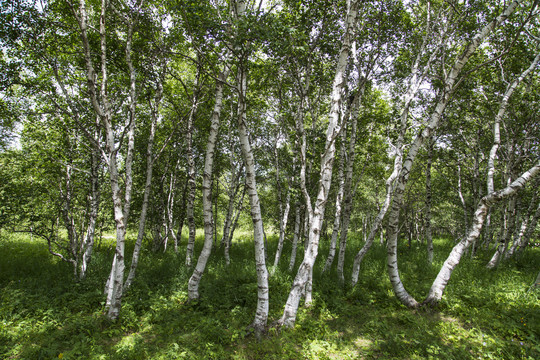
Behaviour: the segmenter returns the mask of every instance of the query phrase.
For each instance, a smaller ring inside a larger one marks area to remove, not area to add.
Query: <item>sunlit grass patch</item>
[[[358,285],[353,289],[336,281],[335,269],[322,275],[320,270],[327,248],[322,247],[314,277],[312,307],[300,308],[295,329],[271,329],[260,341],[251,336],[248,326],[253,319],[257,300],[257,288],[253,243],[247,230],[245,241],[235,241],[231,249],[231,263],[228,267],[223,260],[222,249],[216,246],[201,284],[199,302],[190,303],[187,298],[187,282],[193,270],[185,268],[185,238],[178,255],[172,251],[153,253],[148,247],[144,248],[135,282],[124,298],[120,319],[112,324],[103,315],[103,286],[109,271],[112,254],[108,246],[97,247],[88,276],[82,283],[74,281],[70,267],[48,254],[44,243],[19,235],[0,239],[0,276],[0,358],[53,359],[62,354],[63,359],[368,359],[475,359],[479,358],[510,359],[534,359],[539,357],[540,290],[528,291],[537,270],[534,265],[539,257],[538,249],[528,252],[522,259],[503,263],[495,272],[485,269],[482,252],[476,259],[465,257],[453,275],[441,304],[437,309],[408,310],[395,299],[386,272],[386,248],[376,243],[363,261]],[[433,281],[441,262],[453,246],[453,241],[436,239],[436,263],[430,267],[425,262],[425,252],[400,247],[400,267],[404,284],[420,300]],[[282,261],[270,281],[270,323],[281,316],[295,273],[288,273],[289,243],[285,243]],[[346,275],[350,273],[354,248],[360,248],[357,236],[352,242],[346,262]],[[269,262],[273,260],[277,237],[269,234]],[[197,250],[202,244],[202,235],[197,233]]]

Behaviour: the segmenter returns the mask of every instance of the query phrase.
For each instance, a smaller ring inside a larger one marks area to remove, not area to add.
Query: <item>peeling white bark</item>
[[[351,0],[349,9],[346,19],[346,27],[337,65],[333,85],[331,100],[331,107],[327,132],[325,150],[321,162],[321,171],[318,194],[314,208],[310,217],[310,221],[309,237],[307,247],[304,258],[299,268],[291,289],[284,311],[283,315],[279,321],[281,325],[290,327],[294,325],[301,295],[312,274],[313,266],[317,256],[320,236],[320,229],[324,215],[325,208],[331,183],[333,163],[335,152],[335,140],[339,133],[339,126],[338,122],[341,99],[341,93],[344,83],[344,77],[346,66],[348,62],[353,29],[356,23],[356,19],[358,10],[358,1]]]

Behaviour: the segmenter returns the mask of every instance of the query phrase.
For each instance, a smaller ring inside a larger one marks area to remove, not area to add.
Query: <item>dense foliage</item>
[[[114,355],[121,357],[195,356],[259,358],[258,350],[271,357],[344,357],[348,350],[360,357],[534,357],[539,354],[537,332],[527,330],[538,310],[536,284],[539,280],[540,192],[540,5],[538,1],[460,0],[297,1],[193,0],[142,1],[96,0],[23,0],[0,3],[0,246],[2,271],[3,342],[9,344],[1,355],[23,358]]]

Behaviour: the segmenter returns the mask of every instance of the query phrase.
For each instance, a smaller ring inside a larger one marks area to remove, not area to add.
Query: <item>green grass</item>
[[[201,284],[201,300],[196,303],[187,303],[187,281],[191,273],[184,265],[184,240],[181,253],[153,253],[144,248],[136,280],[123,301],[121,317],[116,323],[105,320],[102,291],[112,257],[112,243],[102,242],[97,248],[86,281],[79,283],[73,281],[71,267],[48,254],[45,244],[40,240],[4,233],[0,239],[0,359],[207,359],[536,359],[540,358],[540,290],[526,292],[536,277],[540,260],[540,249],[530,249],[522,258],[503,263],[497,270],[489,271],[484,266],[490,254],[481,252],[475,260],[465,257],[455,272],[439,307],[434,310],[409,310],[400,305],[393,294],[385,271],[385,249],[376,243],[363,262],[359,284],[353,289],[340,287],[334,270],[321,276],[320,267],[328,250],[323,243],[314,277],[314,305],[309,308],[300,308],[295,329],[271,329],[259,342],[245,330],[253,318],[257,300],[253,248],[247,232],[233,245],[231,252],[232,264],[226,267],[221,250],[216,247]],[[435,245],[436,253],[435,266],[425,265],[423,249],[400,247],[400,268],[404,284],[412,295],[422,301],[453,243],[439,238]],[[286,244],[280,267],[270,281],[270,323],[281,316],[293,276],[287,272],[290,244]],[[345,272],[349,275],[354,251],[360,245],[352,240]],[[269,236],[269,263],[273,262],[276,238]],[[202,237],[198,237],[196,251],[200,251]]]

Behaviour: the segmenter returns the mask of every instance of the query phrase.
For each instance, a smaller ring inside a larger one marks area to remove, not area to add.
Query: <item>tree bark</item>
[[[501,14],[478,32],[464,48],[463,52],[459,55],[445,79],[444,88],[441,92],[437,103],[425,128],[417,134],[410,148],[396,182],[396,186],[390,213],[387,237],[387,262],[388,272],[394,292],[400,301],[405,305],[409,307],[416,307],[420,304],[406,291],[401,281],[398,268],[397,253],[397,244],[399,215],[405,189],[411,169],[417,154],[426,139],[430,137],[433,132],[438,126],[443,113],[452,96],[458,84],[458,77],[461,71],[469,59],[484,40],[495,28],[505,21],[514,11],[518,5],[518,1],[512,1]]]
[[[246,184],[251,210],[251,215],[253,224],[255,253],[255,262],[257,275],[258,295],[257,307],[255,317],[251,326],[254,328],[255,333],[259,336],[263,333],[266,327],[269,309],[269,301],[268,272],[266,267],[264,233],[259,197],[258,198],[254,158],[248,135],[246,107],[247,79],[247,74],[245,69],[241,66],[239,70],[238,79],[239,94],[238,115],[238,123],[239,135],[244,162],[246,170]]]
[[[238,172],[233,166],[231,169],[231,182],[229,185],[228,195],[229,197],[229,202],[226,217],[225,215],[221,244],[224,248],[224,254],[227,266],[230,264],[230,256],[229,252],[230,246],[230,239],[231,229],[233,222],[235,218],[235,208],[236,198],[238,193],[240,189],[241,184],[239,180],[242,173],[242,169],[238,169]],[[233,156],[231,152],[231,157]],[[232,166],[232,160],[231,163]]]
[[[356,151],[357,125],[358,121],[360,104],[365,90],[365,81],[362,81],[358,88],[349,112],[351,125],[351,132],[348,146],[346,167],[343,192],[344,192],[342,221],[341,223],[339,249],[337,271],[338,277],[343,285],[344,282],[344,264],[348,233],[353,204],[354,192],[352,189],[353,174]],[[361,179],[357,179],[357,183],[359,183]],[[363,170],[360,176],[362,176]]]
[[[297,201],[295,205],[295,223],[293,239],[289,264],[289,272],[292,272],[293,269],[296,261],[297,248],[299,239],[300,238],[301,212],[300,203]]]
[[[80,267],[79,276],[81,280],[85,278],[89,263],[90,263],[93,252],[96,225],[99,209],[100,197],[99,174],[99,164],[100,156],[96,149],[92,149],[90,164],[91,169],[90,172],[90,186],[91,188],[89,198],[89,221],[82,245],[83,253]]]
[[[188,173],[188,187],[187,210],[187,218],[189,230],[189,234],[186,253],[186,259],[185,263],[189,268],[192,264],[192,260],[194,249],[196,230],[194,216],[194,212],[196,185],[195,162],[193,148],[193,123],[198,107],[198,78],[200,74],[200,70],[198,70],[197,79],[192,97],[192,107],[188,118],[186,134]],[[204,201],[204,194],[203,196],[203,203]]]
[[[120,312],[123,289],[125,239],[125,228],[129,211],[129,205],[122,203],[130,200],[129,196],[131,192],[129,178],[126,182],[125,197],[123,198],[119,182],[118,161],[117,157],[118,153],[112,123],[112,117],[107,90],[108,79],[107,64],[107,47],[105,21],[108,5],[106,0],[102,0],[99,22],[99,26],[101,73],[101,83],[98,97],[97,75],[94,68],[91,52],[90,43],[87,35],[89,27],[85,0],[80,0],[78,12],[73,8],[73,12],[79,25],[85,60],[89,97],[93,108],[99,118],[104,131],[105,147],[103,154],[108,167],[113,203],[114,216],[116,231],[116,243],[115,254],[111,268],[110,279],[106,287],[107,298],[106,305],[108,319],[116,320]],[[130,45],[129,43],[126,51],[129,51]],[[128,36],[128,42],[132,41]]]
[[[433,242],[431,228],[431,215],[432,199],[431,176],[431,172],[434,142],[432,138],[428,140],[428,157],[426,167],[426,197],[425,201],[426,211],[424,222],[425,220],[425,235],[427,246],[427,261],[430,266],[433,262],[433,254],[434,256]]]
[[[320,236],[320,229],[324,216],[324,212],[330,188],[335,150],[335,141],[340,129],[338,124],[342,90],[344,85],[344,76],[349,57],[350,47],[358,10],[358,1],[351,0],[346,19],[346,27],[337,65],[333,85],[331,100],[331,107],[327,132],[325,150],[321,162],[321,170],[318,195],[314,208],[310,217],[311,222],[310,224],[308,245],[302,262],[293,283],[284,311],[283,315],[279,321],[281,325],[292,327],[295,323],[300,297],[305,286],[311,277],[313,266],[317,256]]]
[[[279,264],[283,247],[288,219],[290,208],[290,199],[291,195],[290,190],[287,190],[287,193],[284,210],[280,220],[280,233],[279,237],[278,244],[274,261],[274,265],[272,271],[272,275],[275,270]]]
[[[428,295],[422,304],[435,305],[441,300],[444,291],[453,271],[458,264],[463,254],[469,245],[480,235],[482,228],[488,209],[496,203],[502,200],[514,195],[520,190],[532,179],[540,173],[540,161],[530,169],[524,173],[517,179],[504,189],[488,194],[481,199],[474,216],[472,226],[465,237],[453,248],[450,254],[444,263],[435,280],[432,285]]]
[[[205,163],[203,175],[203,200],[204,222],[204,244],[193,273],[188,282],[188,299],[195,300],[199,298],[199,285],[212,249],[213,235],[212,193],[212,182],[213,164],[215,156],[215,146],[217,139],[218,132],[223,99],[223,91],[224,83],[228,77],[229,69],[227,62],[225,62],[224,69],[220,74],[216,86],[216,91],[214,107],[211,117],[211,124],[205,159]]]
[[[145,229],[146,219],[149,200],[150,196],[154,162],[155,162],[153,150],[155,134],[157,124],[159,116],[159,109],[162,96],[162,84],[159,80],[155,102],[154,106],[151,106],[151,116],[150,133],[147,140],[146,161],[146,175],[145,184],[142,207],[139,219],[139,225],[137,237],[132,256],[132,260],[129,273],[125,282],[124,285],[125,290],[129,289],[134,279],[137,267]]]
[[[341,155],[339,163],[338,172],[338,190],[336,195],[335,208],[334,221],[328,257],[327,258],[322,273],[326,272],[331,266],[334,260],[341,221],[342,211],[342,205],[344,194],[344,177],[345,155],[345,132],[342,132],[341,141]]]

